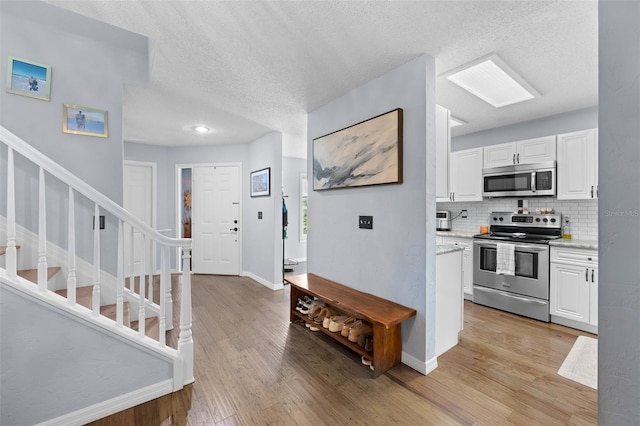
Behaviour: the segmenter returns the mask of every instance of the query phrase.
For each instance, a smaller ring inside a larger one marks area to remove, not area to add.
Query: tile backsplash
[[[560,201],[554,198],[541,198],[525,198],[529,203],[529,211],[535,213],[535,208],[548,207],[553,208],[555,212],[570,217],[572,239],[597,240],[598,234],[598,200]],[[517,212],[517,198],[499,198],[497,199],[486,199],[481,202],[447,202],[437,203],[437,210],[449,210],[454,218],[452,222],[452,231],[464,231],[479,232],[480,226],[489,225],[488,220],[490,212]],[[468,210],[468,218],[458,217],[461,210]]]

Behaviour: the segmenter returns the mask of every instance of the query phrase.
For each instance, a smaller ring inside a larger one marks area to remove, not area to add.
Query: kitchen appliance
[[[474,236],[473,245],[473,302],[547,322],[549,321],[549,241],[562,237],[562,214],[523,214],[503,212],[494,212],[489,215],[489,234],[481,234]],[[513,275],[496,273],[498,264],[499,250],[513,250]],[[498,244],[507,244],[499,248]]]
[[[442,210],[440,211],[436,211],[436,229],[439,231],[451,231],[451,212],[446,210]]]
[[[551,196],[556,195],[556,161],[539,163],[514,165],[492,168],[485,168],[482,173],[483,177],[483,197],[511,197],[516,196],[520,197],[543,196]]]

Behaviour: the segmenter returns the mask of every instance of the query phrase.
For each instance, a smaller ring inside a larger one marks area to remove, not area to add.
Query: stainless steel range
[[[474,236],[473,270],[474,302],[484,305],[547,322],[549,321],[549,240],[560,238],[562,230],[562,216],[558,214],[527,214],[496,212],[489,215],[490,226],[489,233]],[[511,263],[509,268],[504,268],[505,258],[507,263]]]

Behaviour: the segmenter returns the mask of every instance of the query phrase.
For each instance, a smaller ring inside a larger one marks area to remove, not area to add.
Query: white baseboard
[[[283,283],[272,283],[250,272],[245,271],[241,271],[241,276],[250,278],[264,286],[270,289],[275,291],[278,290],[282,290],[284,287]]]
[[[598,326],[596,326],[578,321],[573,320],[553,315],[551,315],[550,322],[562,325],[568,327],[573,328],[594,334],[598,334]]]
[[[437,368],[437,358],[435,357],[428,360],[424,362],[410,355],[403,351],[401,359],[402,363],[419,372],[424,375],[427,375],[431,372]]]
[[[52,426],[59,425],[63,426],[70,425],[80,425],[88,423],[119,412],[162,396],[173,392],[173,380],[170,379],[165,381],[134,391],[76,411],[41,423],[36,426]]]

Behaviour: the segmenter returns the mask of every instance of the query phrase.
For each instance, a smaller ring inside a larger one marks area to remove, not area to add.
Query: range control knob
[[[540,218],[536,218],[535,220],[536,222],[540,222]]]
[[[503,221],[504,220],[503,217],[499,217],[499,221]]]
[[[555,223],[556,221],[556,219],[554,218],[552,218],[550,219],[551,223]]]
[[[543,220],[544,223],[547,223],[548,221],[547,217],[546,219],[545,217]]]
[[[497,217],[493,217],[493,220],[496,221],[499,219]]]

